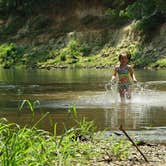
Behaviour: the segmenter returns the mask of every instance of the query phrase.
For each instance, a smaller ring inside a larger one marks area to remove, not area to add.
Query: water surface
[[[40,107],[36,109],[36,118],[38,119],[46,112],[50,112],[48,118],[44,119],[40,125],[40,127],[47,130],[51,130],[51,126],[54,122],[58,123],[58,130],[59,134],[63,130],[64,125],[68,127],[72,125],[71,119],[69,119],[67,111],[72,105],[76,105],[79,116],[85,116],[90,120],[94,120],[99,130],[107,128],[107,130],[117,130],[120,124],[122,124],[126,130],[140,130],[149,127],[161,128],[166,128],[166,70],[139,70],[134,72],[139,81],[138,85],[133,85],[133,92],[132,99],[123,103],[120,102],[119,96],[115,96],[109,88],[105,89],[111,78],[112,70],[106,69],[98,70],[94,69],[84,70],[26,70],[12,69],[8,70],[0,69],[0,116],[5,117],[11,122],[16,122],[23,125],[32,123],[32,116],[29,110],[26,107],[18,117],[18,106],[23,99],[27,99],[32,101],[39,100],[40,102]]]

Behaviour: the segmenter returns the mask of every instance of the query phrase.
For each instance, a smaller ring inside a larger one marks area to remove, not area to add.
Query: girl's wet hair
[[[120,61],[122,56],[127,56],[127,57],[130,62],[131,56],[132,55],[128,52],[122,52],[121,54],[120,52],[118,59],[119,57],[119,61]]]

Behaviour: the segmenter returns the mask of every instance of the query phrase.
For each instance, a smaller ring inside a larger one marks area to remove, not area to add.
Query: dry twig
[[[129,140],[133,145],[133,146],[137,147],[136,148],[143,157],[146,162],[149,162],[143,153],[138,147],[135,143],[129,136],[125,130],[123,129],[122,124],[119,129],[122,131]]]

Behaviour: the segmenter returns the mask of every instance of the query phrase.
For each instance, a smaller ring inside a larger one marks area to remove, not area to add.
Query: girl
[[[130,77],[132,80],[132,81],[136,83],[137,82],[136,78],[134,74],[133,67],[132,69],[131,65],[128,65],[129,60],[130,61],[131,56],[128,52],[124,52],[119,55],[119,57],[120,65],[115,67],[113,76],[112,77],[111,82],[112,80],[113,82],[118,74],[119,79],[118,84],[118,90],[122,101],[124,100],[125,96],[125,94],[128,99],[132,98],[131,97],[131,92],[130,88],[131,84]]]

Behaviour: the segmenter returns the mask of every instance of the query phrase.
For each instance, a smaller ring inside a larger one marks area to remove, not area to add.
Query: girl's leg
[[[121,97],[121,102],[124,102],[125,100],[125,90],[119,89],[120,99]]]
[[[131,99],[131,88],[129,86],[126,90],[126,95],[127,99]]]

